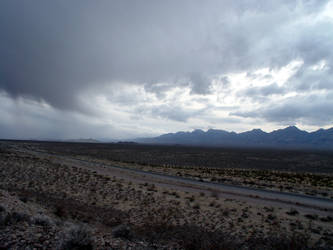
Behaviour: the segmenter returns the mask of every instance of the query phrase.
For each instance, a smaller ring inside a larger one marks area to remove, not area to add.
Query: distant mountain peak
[[[194,133],[201,134],[206,133],[202,130],[200,129],[196,129],[192,132],[192,133],[196,134]]]
[[[288,126],[288,127],[284,129],[286,130],[293,130],[297,131],[300,130],[297,126],[293,125],[292,126]]]
[[[271,133],[293,133],[297,134],[302,133],[308,133],[307,131],[301,130],[297,127],[295,126],[288,126],[288,127],[281,129],[275,130]]]
[[[262,133],[267,133],[261,129],[253,129],[250,131],[248,132]]]
[[[291,132],[301,134],[301,133],[304,134],[308,134],[308,132],[304,130],[302,130],[295,126],[290,126],[286,128],[286,130]]]

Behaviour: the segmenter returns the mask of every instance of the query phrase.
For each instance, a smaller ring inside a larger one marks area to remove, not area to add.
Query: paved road
[[[69,161],[78,164],[87,169],[101,172],[117,170],[123,173],[123,177],[127,175],[132,177],[134,175],[143,181],[147,181],[148,178],[158,183],[167,184],[171,187],[175,188],[180,187],[187,187],[191,189],[216,191],[237,196],[248,197],[252,199],[263,200],[305,207],[326,211],[333,214],[333,200],[317,197],[299,194],[276,191],[258,189],[254,188],[241,186],[218,183],[206,182],[199,181],[192,179],[146,171],[119,166],[97,162],[90,160],[85,160],[74,158],[74,157],[48,153],[43,151],[33,150],[35,151],[28,150],[16,149],[22,152],[34,154],[38,154],[40,156],[51,156],[60,161]]]

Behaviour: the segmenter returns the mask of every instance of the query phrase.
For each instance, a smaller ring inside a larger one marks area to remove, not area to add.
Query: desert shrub
[[[295,209],[291,208],[290,210],[286,212],[288,215],[292,215],[293,216],[299,214],[299,212]]]
[[[228,209],[222,209],[222,211],[221,211],[223,216],[229,216],[230,214],[230,210]],[[242,217],[245,217],[243,215],[245,214],[243,212]]]
[[[19,201],[22,201],[24,203],[28,202],[28,197],[22,196],[18,198],[21,200]]]
[[[186,197],[186,199],[187,199],[191,202],[193,202],[195,200],[195,196],[193,195],[189,197]]]
[[[214,201],[210,202],[209,205],[210,207],[214,207],[216,204],[216,202]]]
[[[200,208],[200,206],[197,202],[194,206],[193,204],[193,208],[199,210]]]
[[[264,207],[264,210],[267,212],[274,212],[274,207]]]
[[[317,220],[318,219],[318,215],[314,214],[307,214],[303,216],[311,220]]]
[[[7,211],[6,210],[6,208],[0,204],[0,213],[3,212]]]
[[[220,198],[219,197],[219,195],[218,191],[214,190],[212,191],[211,192],[211,197],[215,198],[216,199]]]
[[[65,216],[66,212],[65,214],[65,210],[64,207],[60,205],[56,205],[54,213],[55,215],[61,218]]]
[[[17,223],[25,221],[30,221],[30,216],[26,214],[19,212],[14,212],[9,215],[10,217],[10,223],[14,224]]]
[[[171,193],[171,195],[177,197],[175,198],[179,198],[180,197],[178,193],[174,191]]]
[[[152,191],[156,192],[157,190],[156,191],[156,186],[153,184],[149,185],[148,184],[147,191]]]
[[[60,240],[58,249],[61,250],[93,250],[94,240],[91,233],[91,232],[86,226],[78,225],[74,225],[68,229],[64,234],[61,241]]]
[[[0,227],[3,227],[9,224],[10,219],[10,215],[5,211],[1,211],[3,212],[0,212]]]
[[[320,218],[321,221],[324,222],[332,222],[333,220],[333,218],[331,216],[328,216]]]
[[[131,238],[131,233],[129,227],[125,225],[118,225],[120,226],[116,226],[112,231],[112,236],[116,238],[120,238],[129,239]]]
[[[51,218],[45,215],[37,215],[32,218],[32,223],[36,224],[34,225],[39,225],[45,227],[49,227],[53,225],[54,224]]]

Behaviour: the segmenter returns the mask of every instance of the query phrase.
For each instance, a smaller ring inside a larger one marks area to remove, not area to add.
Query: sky
[[[36,0],[0,0],[0,138],[25,139],[70,139],[77,138],[122,139],[160,135],[168,132],[215,129],[240,132],[257,128],[270,131],[292,125],[308,131],[333,127],[333,0],[278,0],[274,1],[260,0],[209,0],[205,1],[195,0],[111,0],[58,0],[54,1]]]

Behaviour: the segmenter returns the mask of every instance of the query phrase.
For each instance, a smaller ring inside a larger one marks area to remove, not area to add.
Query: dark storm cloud
[[[39,100],[43,99],[57,108],[82,110],[78,97],[82,92],[97,89],[114,82],[125,82],[147,86],[162,82],[177,83],[178,79],[190,79],[190,85],[193,93],[203,94],[210,93],[209,75],[252,70],[261,67],[279,67],[285,65],[294,59],[303,59],[306,64],[312,64],[324,57],[332,67],[331,46],[332,42],[331,23],[318,23],[303,32],[303,28],[308,25],[296,21],[308,16],[315,16],[325,5],[327,1],[228,1],[148,1],[93,1],[81,0],[36,1],[2,0],[0,4],[0,88],[14,97],[25,96]]]
[[[188,13],[182,8],[177,10],[175,3],[169,4],[153,1],[147,1],[143,3],[126,1],[99,1],[98,3],[89,1],[54,1],[50,2],[40,1],[14,1],[1,1],[1,16],[0,27],[3,39],[0,46],[1,62],[1,87],[13,96],[24,95],[42,98],[57,107],[64,108],[75,108],[77,93],[88,88],[94,88],[113,81],[146,82],[152,79],[168,80],[187,71],[187,60],[199,44],[194,43],[187,48],[183,47],[190,43],[194,37],[192,24],[191,15],[199,16],[201,11],[197,3],[194,8],[187,9]]]

